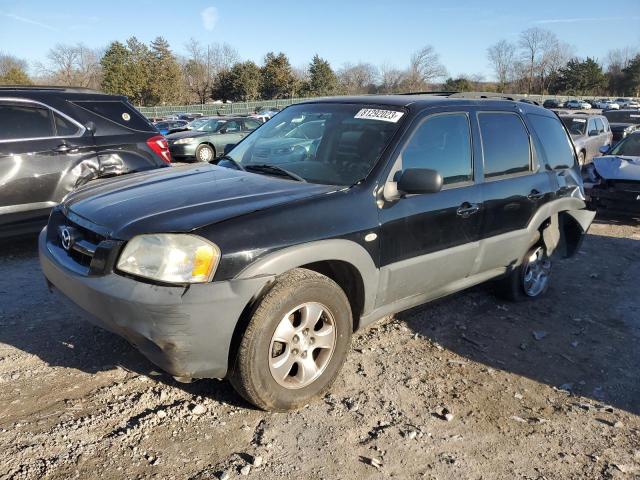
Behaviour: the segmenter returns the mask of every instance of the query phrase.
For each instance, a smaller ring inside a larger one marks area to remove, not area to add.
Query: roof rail
[[[36,85],[0,85],[0,90],[13,90],[36,91],[58,91],[74,93],[85,93],[102,94],[103,92],[88,88],[84,87],[64,86]]]
[[[403,95],[407,96],[412,95],[424,95],[445,96],[450,96],[457,93],[458,92],[452,91],[420,91],[418,92],[402,92],[397,94],[399,95]]]

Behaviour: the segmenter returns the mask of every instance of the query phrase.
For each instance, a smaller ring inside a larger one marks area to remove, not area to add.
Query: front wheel
[[[528,252],[523,261],[519,266],[512,270],[510,274],[497,282],[497,292],[500,296],[512,301],[521,301],[538,298],[544,294],[548,289],[550,281],[552,264],[550,259],[544,247],[537,245]]]
[[[197,161],[202,162],[209,162],[215,158],[215,151],[210,145],[204,144],[200,144],[197,148],[195,152],[195,156]]]
[[[345,360],[350,344],[352,325],[350,304],[343,290],[332,280],[325,276],[306,269],[295,269],[280,276],[270,290],[260,301],[252,316],[241,340],[230,376],[230,380],[235,389],[247,400],[262,409],[272,411],[286,411],[303,405],[329,388],[337,376]]]

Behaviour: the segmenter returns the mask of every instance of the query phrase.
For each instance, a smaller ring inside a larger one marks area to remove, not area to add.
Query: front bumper
[[[184,159],[187,158],[195,158],[195,151],[198,145],[197,143],[185,144],[180,144],[178,145],[169,143],[169,148],[172,158]]]
[[[605,185],[594,185],[589,188],[585,188],[585,193],[588,199],[590,208],[598,210],[605,210],[611,213],[630,214],[640,214],[640,184],[631,188],[625,189],[613,187],[609,187]]]
[[[41,266],[48,284],[54,287],[89,314],[88,320],[125,338],[152,362],[173,376],[192,378],[222,378],[227,374],[230,348],[235,328],[245,308],[273,278],[269,276],[192,285],[188,287],[176,286],[162,286],[141,282],[112,272],[102,276],[86,276],[64,267],[48,247],[45,227],[39,238],[39,254]]]

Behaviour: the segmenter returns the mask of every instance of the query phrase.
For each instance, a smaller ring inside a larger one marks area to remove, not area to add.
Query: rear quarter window
[[[119,125],[133,130],[149,132],[155,132],[154,127],[148,122],[146,118],[142,115],[130,105],[122,101],[115,100],[113,101],[75,101],[74,104],[90,112]]]
[[[575,159],[574,150],[570,140],[561,124],[560,120],[554,117],[550,117],[534,114],[529,114],[528,119],[535,133],[540,140],[542,149],[548,165],[553,169],[560,168],[569,168],[575,164]]]

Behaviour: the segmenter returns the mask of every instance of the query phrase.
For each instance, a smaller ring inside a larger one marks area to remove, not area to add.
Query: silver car
[[[580,165],[590,163],[595,156],[600,156],[600,147],[611,145],[613,137],[608,121],[604,116],[598,115],[571,114],[559,116],[567,128],[573,141]]]

